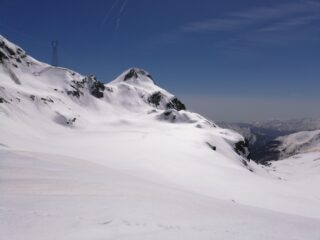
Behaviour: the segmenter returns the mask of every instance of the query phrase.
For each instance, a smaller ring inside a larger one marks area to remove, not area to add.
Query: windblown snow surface
[[[109,84],[102,84],[93,76],[83,76],[71,70],[51,66],[37,61],[29,56],[19,47],[0,36],[0,239],[25,240],[67,239],[74,240],[130,239],[282,239],[320,240],[320,153],[314,152],[277,162],[269,167],[257,165],[245,158],[245,151],[236,149],[239,142],[243,142],[243,137],[233,131],[220,128],[200,115],[187,111],[178,98],[157,86],[146,71],[134,68],[126,71]]]

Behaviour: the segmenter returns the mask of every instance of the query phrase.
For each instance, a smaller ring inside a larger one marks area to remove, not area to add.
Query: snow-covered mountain
[[[320,130],[316,130],[314,131],[305,131],[299,132],[276,138],[272,143],[273,144],[268,144],[268,149],[265,154],[268,154],[268,152],[277,154],[278,155],[277,159],[285,159],[291,157],[295,155],[300,154],[315,152],[320,152]]]
[[[94,76],[84,76],[71,70],[46,64],[33,59],[22,49],[0,36],[0,233],[7,239],[177,239],[286,239],[319,239],[320,231],[317,227],[320,223],[320,192],[318,186],[320,169],[315,167],[307,182],[304,178],[286,178],[284,174],[297,166],[260,166],[248,160],[247,144],[242,136],[234,131],[222,128],[198,114],[187,111],[185,106],[177,97],[156,85],[150,74],[144,70],[136,68],[129,69],[108,84],[104,84]],[[303,161],[315,163],[313,159]]]
[[[16,131],[16,136],[12,138],[12,124],[18,125],[14,128],[27,128],[34,133],[52,131],[68,131],[75,132],[109,123],[116,124],[122,123],[127,126],[136,122],[140,124],[158,124],[162,126],[166,123],[177,124],[186,123],[175,127],[188,126],[188,128],[196,128],[200,134],[208,134],[198,142],[207,148],[228,156],[234,155],[232,159],[241,165],[245,164],[247,151],[243,145],[244,140],[242,136],[230,130],[218,128],[214,124],[198,114],[187,111],[185,105],[176,97],[155,84],[150,74],[141,69],[133,68],[126,71],[110,83],[104,84],[97,80],[95,76],[85,76],[65,68],[55,67],[37,61],[28,55],[20,48],[3,38],[0,41],[1,61],[1,101],[2,125],[4,129],[3,137],[2,144],[9,146],[17,146],[17,139],[21,137],[21,148],[25,147],[24,139],[26,137],[24,131]]]

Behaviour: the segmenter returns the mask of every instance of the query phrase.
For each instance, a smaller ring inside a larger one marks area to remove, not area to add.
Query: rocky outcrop
[[[185,106],[178,98],[174,97],[175,98],[171,99],[169,103],[168,102],[166,106],[167,108],[168,109],[174,109],[178,111],[185,110],[186,110],[186,107]]]
[[[173,109],[178,110],[176,111],[186,110],[186,108],[185,106],[178,98],[174,97],[172,99],[166,100],[169,98],[159,91],[158,91],[149,96],[148,98],[148,102],[153,105],[157,107],[159,106],[162,101],[165,102],[165,108],[166,110]]]
[[[147,77],[151,79],[152,80],[153,80],[152,76],[150,74],[145,71],[141,69],[135,68],[131,68],[128,72],[124,77],[123,81],[128,81],[126,80],[134,79],[139,77],[139,75],[142,75]]]
[[[235,147],[234,148],[235,152],[244,157],[248,159],[250,158],[249,145],[249,143],[247,139],[241,141],[239,141],[235,143]]]
[[[4,63],[4,60],[8,60],[10,59],[14,60],[19,63],[21,63],[23,58],[24,59],[27,56],[25,52],[20,48],[13,48],[6,44],[5,40],[4,40],[0,38],[0,63]],[[16,66],[16,65],[13,61],[12,64]]]
[[[105,87],[103,83],[97,80],[95,76],[93,75],[86,77],[80,81],[72,80],[70,86],[73,89],[71,90],[67,90],[67,94],[70,95],[80,98],[79,97],[84,94],[84,90],[87,89],[88,89],[91,95],[97,98],[102,98],[104,97],[104,93]]]
[[[148,102],[151,104],[155,105],[156,107],[160,105],[160,103],[164,96],[163,95],[160,91],[158,91],[152,94],[152,95],[148,97]]]
[[[90,75],[92,76],[88,77],[88,83],[90,92],[94,97],[98,98],[102,98],[104,97],[104,93],[105,87],[103,83],[97,80],[95,76],[94,75]]]

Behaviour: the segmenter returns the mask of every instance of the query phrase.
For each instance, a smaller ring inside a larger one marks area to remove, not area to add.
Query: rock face
[[[185,110],[186,110],[186,108],[184,104],[176,97],[174,97],[170,99],[169,100],[165,105],[166,109],[174,109],[178,111]],[[160,105],[161,101],[165,101],[166,97],[166,96],[159,91],[156,92],[152,94],[152,95],[148,97],[148,101],[151,105],[152,104],[157,107]]]
[[[105,88],[104,84],[102,82],[98,81],[94,75],[89,76],[91,77],[87,77],[88,85],[89,85],[90,93],[97,98],[102,98],[104,97],[104,93]]]
[[[0,63],[2,63],[6,60],[12,59],[13,60],[18,63],[22,63],[22,59],[26,58],[27,55],[26,54],[22,49],[9,44],[0,36]],[[15,64],[14,62],[11,64]]]
[[[164,95],[159,91],[156,92],[152,94],[152,95],[148,97],[148,102],[151,104],[155,105],[157,107],[159,106],[161,101],[164,97]]]
[[[143,70],[138,68],[131,68],[131,70],[130,68],[128,72],[124,77],[124,81],[130,80],[130,79],[134,78],[138,78],[139,74],[142,75],[143,75],[151,79],[152,81],[153,79],[150,74]]]
[[[250,159],[249,144],[248,140],[246,139],[243,141],[239,141],[235,143],[235,147],[234,150],[240,155],[248,159]]]
[[[166,105],[168,109],[174,109],[178,111],[182,110],[186,110],[186,109],[185,105],[177,98],[175,97],[168,103],[166,104],[168,105]]]
[[[0,103],[7,103],[9,102],[2,97],[0,97]]]
[[[97,98],[103,98],[104,96],[104,91],[106,88],[102,82],[98,81],[94,75],[92,75],[84,78],[80,81],[78,81],[72,80],[70,87],[73,89],[71,90],[67,90],[67,94],[70,95],[80,98],[79,97],[84,94],[83,90],[88,89],[91,95]]]

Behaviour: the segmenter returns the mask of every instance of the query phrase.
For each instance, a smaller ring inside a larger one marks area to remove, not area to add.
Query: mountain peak
[[[142,76],[147,77],[152,80],[153,80],[150,74],[146,71],[142,69],[138,68],[131,68],[126,71],[125,70],[126,74],[124,78],[124,82],[125,81],[129,80],[133,78],[138,78]]]
[[[146,71],[142,69],[138,68],[130,68],[122,73],[119,77],[114,80],[113,82],[127,82],[127,83],[140,85],[144,83],[153,85],[154,83],[153,79],[150,74]]]

